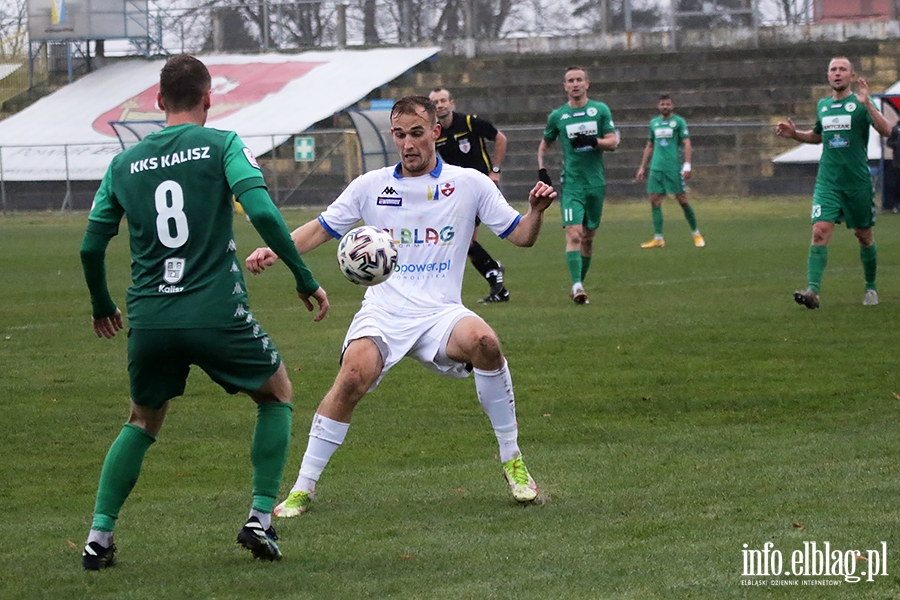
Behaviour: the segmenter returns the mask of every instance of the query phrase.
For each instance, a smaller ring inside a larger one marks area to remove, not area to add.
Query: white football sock
[[[302,461],[298,476],[291,492],[303,491],[312,493],[315,489],[315,485],[331,457],[344,441],[349,427],[349,423],[342,423],[315,413],[310,431],[308,445]]]
[[[271,525],[271,513],[264,513],[255,509],[251,509],[250,513],[248,518],[253,517],[257,518],[263,530],[267,530]]]
[[[501,462],[505,462],[518,456],[520,452],[517,442],[518,430],[516,419],[514,394],[508,364],[505,360],[504,365],[499,370],[491,371],[473,369],[477,393],[480,404],[490,420],[499,444]]]
[[[113,542],[114,536],[113,532],[102,531],[91,529],[86,543],[96,542],[105,548],[109,548]]]

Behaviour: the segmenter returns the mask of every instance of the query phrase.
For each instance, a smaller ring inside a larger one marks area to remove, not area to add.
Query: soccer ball
[[[355,284],[366,286],[373,286],[382,283],[390,277],[396,267],[398,254],[397,248],[391,236],[383,230],[370,226],[361,226],[348,232],[341,240],[338,247],[337,256],[339,267],[347,279]]]

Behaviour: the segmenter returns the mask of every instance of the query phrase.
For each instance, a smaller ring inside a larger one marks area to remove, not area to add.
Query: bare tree
[[[800,24],[808,22],[812,0],[775,0],[779,13],[779,17],[782,22],[786,24]]]
[[[660,25],[662,18],[658,0],[607,0],[607,19],[606,30],[610,32],[625,31],[626,27],[626,3],[631,4],[631,24],[633,29],[646,29]],[[597,32],[603,30],[603,22],[602,5],[604,0],[577,0],[571,15],[578,17],[583,17],[587,19],[592,31]]]
[[[466,27],[467,11],[471,11],[472,23],[472,34],[478,39],[488,39],[500,37],[513,8],[522,3],[522,0],[447,0],[432,31],[432,38],[437,39],[455,39],[463,37],[468,33]]]
[[[363,36],[365,45],[376,45],[380,43],[380,40],[377,27],[377,0],[365,0],[362,2],[363,18]]]
[[[27,57],[27,0],[0,0],[0,59],[9,60],[20,60]]]
[[[701,15],[694,15],[680,18],[677,26],[691,29],[700,29],[721,27],[750,26],[751,17],[745,13],[734,13],[730,11],[741,10],[749,10],[753,4],[752,0],[677,0],[676,6],[679,11],[688,12],[705,13]]]

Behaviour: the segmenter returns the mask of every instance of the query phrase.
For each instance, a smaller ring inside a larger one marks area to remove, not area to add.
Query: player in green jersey
[[[605,195],[605,182],[602,152],[617,150],[618,136],[607,104],[587,99],[589,84],[587,72],[581,67],[568,67],[565,72],[564,87],[568,101],[550,114],[538,150],[539,179],[551,186],[551,180],[544,166],[544,154],[554,140],[559,139],[563,157],[563,167],[560,181],[563,189],[561,207],[566,237],[566,261],[572,284],[571,296],[576,304],[589,304],[583,283],[592,259],[594,235],[600,223]]]
[[[282,217],[270,199],[257,161],[235,133],[204,128],[210,106],[211,78],[205,64],[190,55],[170,57],[161,71],[158,104],[166,112],[166,127],[113,158],[96,195],[80,252],[93,310],[93,329],[98,337],[110,338],[123,328],[122,313],[110,297],[105,277],[105,252],[123,217],[127,217],[132,261],[132,284],[128,291],[128,366],[132,398],[130,418],[109,450],[101,472],[92,526],[81,558],[84,569],[96,570],[112,566],[117,559],[113,531],[119,512],[139,476],[145,453],[160,431],[171,399],[183,394],[190,366],[197,365],[229,393],[246,392],[257,405],[257,418],[250,456],[253,469],[252,511],[236,540],[258,558],[277,561],[281,557],[270,518],[290,444],[292,386],[277,350],[249,310],[246,288],[233,241],[233,194],[263,239],[278,251],[294,275],[298,295],[310,311],[315,310],[310,297],[319,305],[315,320],[322,320],[329,308],[328,298],[297,252]]]
[[[691,162],[692,148],[686,121],[680,116],[674,113],[674,103],[669,95],[665,94],[660,96],[658,103],[660,115],[651,120],[648,139],[636,177],[637,182],[645,179],[645,169],[649,160],[650,166],[647,189],[651,202],[652,217],[654,228],[654,238],[645,243],[641,244],[641,248],[661,248],[665,246],[663,231],[662,201],[666,194],[673,194],[681,207],[691,229],[695,247],[705,247],[705,241],[698,229],[694,212],[687,200],[684,181],[691,177]],[[683,164],[679,154],[683,148]]]
[[[872,229],[875,223],[874,193],[870,177],[867,152],[870,125],[882,136],[890,135],[891,126],[871,101],[867,80],[856,76],[850,60],[845,57],[835,57],[830,60],[827,76],[833,95],[818,102],[815,123],[813,130],[799,131],[790,119],[777,123],[775,135],[804,143],[823,144],[822,156],[819,164],[811,210],[812,240],[808,255],[808,288],[793,293],[794,301],[811,309],[818,308],[820,287],[823,273],[827,263],[828,245],[836,223],[845,222],[847,227],[853,229],[860,246],[860,254],[865,280],[864,306],[878,305],[876,286],[877,250]],[[858,91],[854,94],[850,86],[857,81]]]

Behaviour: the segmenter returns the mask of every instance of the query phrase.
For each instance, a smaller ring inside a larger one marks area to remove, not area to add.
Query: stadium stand
[[[588,68],[591,79],[591,97],[608,103],[623,138],[618,152],[607,156],[608,197],[644,199],[644,186],[633,181],[658,93],[672,94],[678,112],[689,121],[694,147],[692,193],[743,196],[812,192],[816,165],[773,164],[771,159],[795,146],[773,136],[774,122],[790,116],[800,125],[812,124],[815,101],[828,94],[825,72],[829,57],[844,54],[854,61],[857,71],[866,76],[873,91],[881,93],[900,78],[900,41],[855,40],[846,42],[797,44],[734,49],[688,49],[676,52],[637,52],[620,51],[527,55],[492,55],[471,59],[443,54],[415,66],[384,85],[371,86],[367,97],[352,107],[365,113],[372,102],[384,104],[409,93],[426,93],[436,85],[451,88],[460,111],[480,114],[492,120],[509,138],[508,154],[504,165],[502,187],[510,198],[522,197],[535,182],[536,150],[547,115],[564,101],[561,72],[572,63]],[[322,205],[334,198],[362,165],[355,130],[349,112],[319,120],[305,135],[316,135],[316,151],[325,157],[313,164],[294,161],[292,142],[271,144],[259,154],[274,196],[279,203]],[[90,202],[85,192],[76,192],[75,208]],[[49,208],[59,204],[59,182],[49,182],[57,194]],[[72,187],[92,189],[91,182],[73,182]],[[281,133],[302,133],[297,127]]]

